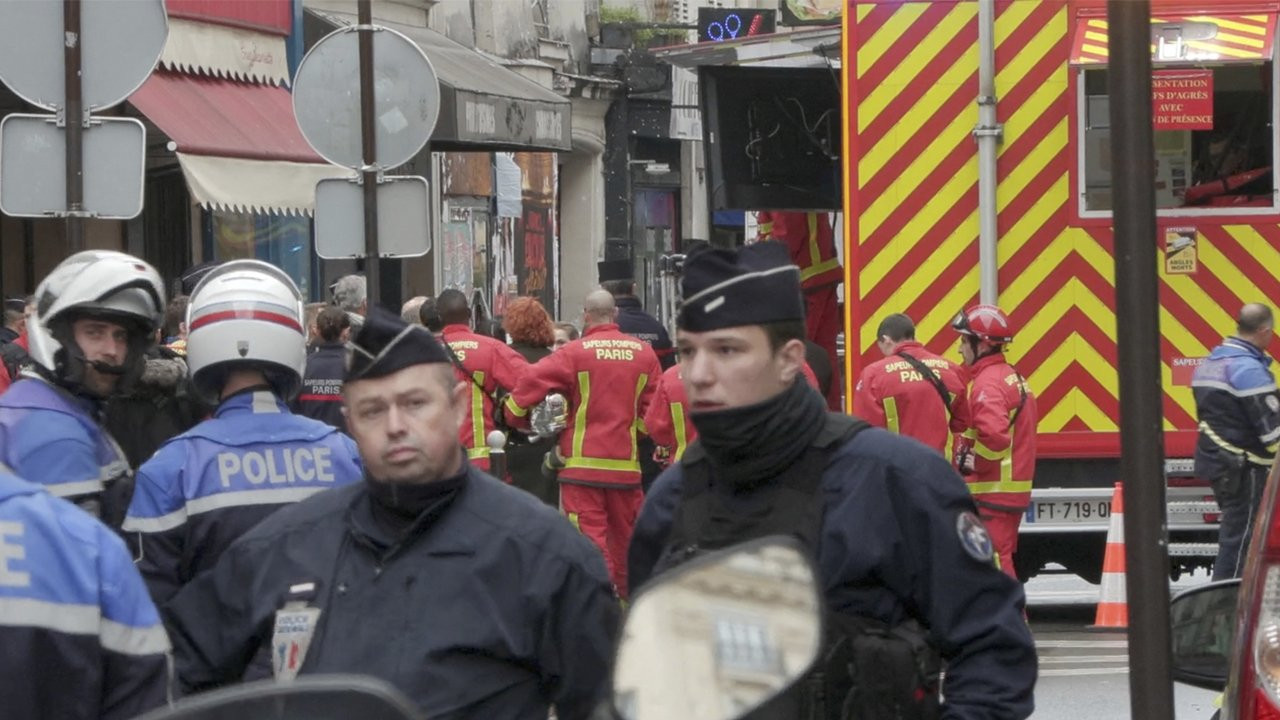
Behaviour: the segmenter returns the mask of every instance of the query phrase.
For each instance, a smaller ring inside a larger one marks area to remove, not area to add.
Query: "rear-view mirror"
[[[625,622],[613,676],[614,706],[622,720],[734,720],[776,698],[807,671],[817,658],[822,641],[821,600],[815,569],[798,542],[788,538],[765,538],[692,560],[665,574],[637,594]]]
[[[1225,686],[1230,670],[1236,625],[1239,580],[1225,580],[1194,588],[1180,594],[1171,603],[1173,664],[1173,676],[1176,681],[1206,689],[1221,691]]]
[[[372,677],[352,675],[311,675],[284,682],[269,680],[244,684],[190,696],[179,701],[173,707],[160,709],[139,717],[135,720],[351,720],[420,720],[424,717],[412,702],[387,682]]]

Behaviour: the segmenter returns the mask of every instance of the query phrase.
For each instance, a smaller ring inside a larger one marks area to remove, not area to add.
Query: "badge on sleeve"
[[[305,583],[292,586],[284,606],[276,613],[272,639],[272,654],[273,674],[276,680],[291,680],[296,678],[303,663],[318,624],[321,609],[307,605],[309,597],[314,595],[315,583]],[[298,598],[307,595],[307,600]]]
[[[956,528],[962,547],[971,557],[980,562],[988,564],[992,563],[994,557],[993,544],[989,534],[979,518],[972,512],[966,511],[958,514]]]

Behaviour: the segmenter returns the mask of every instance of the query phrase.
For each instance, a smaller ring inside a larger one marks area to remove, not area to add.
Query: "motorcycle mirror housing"
[[[184,698],[171,707],[156,710],[139,717],[135,720],[348,720],[355,717],[361,720],[421,720],[425,717],[409,699],[387,682],[369,676],[335,674],[302,676],[287,682],[268,680],[233,686]]]
[[[810,669],[818,657],[822,643],[822,599],[814,566],[800,544],[793,539],[774,535],[695,558],[661,576],[636,594],[623,628],[613,674],[613,706],[621,720],[737,720],[781,695]]]

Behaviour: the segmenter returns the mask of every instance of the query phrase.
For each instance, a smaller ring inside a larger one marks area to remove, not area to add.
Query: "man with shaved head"
[[[591,292],[584,300],[583,336],[535,363],[522,376],[504,405],[508,419],[518,427],[528,427],[531,409],[553,392],[567,398],[566,425],[556,449],[548,454],[548,467],[559,470],[562,509],[579,529],[603,551],[614,587],[621,597],[627,597],[626,555],[635,520],[643,501],[636,433],[662,370],[650,344],[620,331],[615,321],[617,311],[613,295],[604,289]]]
[[[1280,445],[1280,394],[1270,367],[1273,358],[1266,351],[1274,336],[1274,320],[1271,308],[1258,302],[1242,306],[1237,319],[1236,334],[1225,339],[1195,371],[1192,382],[1199,423],[1199,434],[1195,455],[1195,472],[1198,477],[1209,480],[1221,510],[1218,551],[1213,570],[1213,580],[1239,577],[1243,568],[1243,557],[1249,545],[1253,518],[1260,502],[1267,475]]]

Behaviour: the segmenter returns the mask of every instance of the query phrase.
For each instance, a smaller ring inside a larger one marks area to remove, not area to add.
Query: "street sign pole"
[[[84,230],[83,141],[83,117],[81,77],[81,0],[63,0],[64,32],[64,55],[65,105],[63,109],[65,128],[66,203],[67,207],[66,229],[69,252],[75,253],[85,249]]]
[[[359,34],[358,39],[361,111],[362,151],[365,168],[362,172],[364,199],[365,272],[367,283],[367,297],[371,305],[380,302],[380,260],[378,245],[377,171],[369,169],[377,163],[375,116],[374,57],[374,30],[371,14],[371,0],[359,0],[358,7]]]
[[[1154,148],[1151,84],[1151,29],[1149,0],[1108,0],[1109,89],[1116,274],[1116,307],[1121,437],[1121,474],[1124,486],[1130,699],[1132,717],[1173,718],[1174,714],[1171,663],[1171,641],[1163,439],[1158,277],[1154,251],[1157,234],[1154,177]]]

